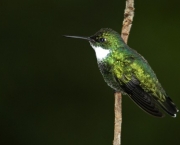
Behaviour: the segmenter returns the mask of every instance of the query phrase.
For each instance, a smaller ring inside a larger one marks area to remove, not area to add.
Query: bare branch
[[[127,43],[129,34],[130,34],[130,32],[133,20],[134,14],[134,8],[135,10],[134,5],[134,0],[126,0],[126,7],[124,13],[124,18],[123,25],[122,29],[121,36],[125,42],[126,43]]]
[[[120,145],[121,143],[121,132],[122,116],[122,97],[121,92],[117,92],[114,94],[115,98],[115,106],[114,104],[115,117],[114,132],[114,138],[113,145]]]

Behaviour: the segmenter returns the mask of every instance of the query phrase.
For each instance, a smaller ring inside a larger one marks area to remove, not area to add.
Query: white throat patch
[[[103,60],[105,57],[106,59],[106,57],[110,52],[110,50],[104,49],[102,47],[96,46],[98,47],[91,45],[94,50],[95,50],[96,56],[98,60]]]

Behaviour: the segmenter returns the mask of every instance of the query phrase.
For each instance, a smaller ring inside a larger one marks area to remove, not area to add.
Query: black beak
[[[73,38],[82,39],[90,41],[94,41],[92,38],[88,37],[76,36],[62,35],[69,38]]]

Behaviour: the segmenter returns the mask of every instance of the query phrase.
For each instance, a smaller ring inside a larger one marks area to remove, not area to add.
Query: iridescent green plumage
[[[83,38],[88,40],[94,49],[96,53],[98,65],[106,83],[113,89],[116,91],[120,91],[126,94],[140,107],[145,111],[150,114],[155,116],[162,117],[163,115],[159,109],[159,105],[169,114],[174,117],[175,117],[178,110],[175,105],[170,98],[169,98],[159,82],[155,74],[146,60],[142,56],[125,44],[119,34],[111,29],[105,28],[107,29],[102,29],[92,36],[87,38],[83,37]],[[72,37],[71,35],[67,37]]]

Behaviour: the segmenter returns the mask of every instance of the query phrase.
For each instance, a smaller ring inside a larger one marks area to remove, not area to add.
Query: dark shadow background
[[[62,37],[63,34],[88,36],[93,34],[101,28],[108,27],[120,32],[123,18],[125,4],[125,0],[98,1],[94,0],[33,0],[1,0],[0,3],[0,100],[0,145],[7,145],[96,145],[100,144],[107,145],[111,145],[113,140],[114,114],[113,110],[114,102],[113,91],[105,84],[97,66],[95,55],[92,49],[86,41],[74,39],[69,39]],[[144,1],[135,0],[135,16],[128,44],[144,56],[149,62],[156,73],[160,81],[165,89],[177,105],[180,106],[179,85],[180,79],[179,75],[180,67],[180,50],[179,45],[180,39],[179,35],[180,29],[180,1],[176,0],[167,1],[159,0],[148,0]],[[180,113],[176,119],[167,116],[162,119],[155,118],[148,115],[141,110],[126,96],[123,96],[123,103],[122,145],[128,145],[132,144],[141,145],[175,145],[179,144],[180,126]]]

